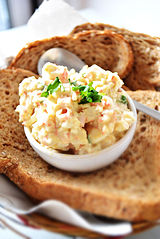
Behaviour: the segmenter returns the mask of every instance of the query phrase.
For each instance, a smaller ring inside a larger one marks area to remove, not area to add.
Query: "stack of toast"
[[[0,92],[1,96],[0,109],[0,173],[4,174],[33,199],[40,201],[48,199],[56,199],[62,201],[75,209],[87,211],[95,214],[134,222],[147,220],[152,221],[160,218],[160,143],[160,122],[138,111],[138,121],[136,131],[133,139],[130,145],[123,155],[115,162],[109,166],[97,171],[90,173],[80,174],[67,172],[57,169],[43,161],[33,150],[29,144],[24,134],[23,127],[18,120],[18,114],[14,111],[19,102],[18,89],[19,83],[26,77],[33,75],[37,77],[37,62],[41,55],[48,49],[55,47],[62,47],[76,54],[89,65],[96,64],[105,69],[118,72],[120,76],[124,81],[126,89],[131,89],[127,92],[132,98],[159,111],[160,103],[160,73],[159,69],[160,61],[160,39],[149,36],[144,34],[134,33],[127,30],[100,23],[94,24],[88,23],[76,27],[68,36],[51,38],[34,42],[29,44],[23,48],[13,60],[8,68],[0,71]]]

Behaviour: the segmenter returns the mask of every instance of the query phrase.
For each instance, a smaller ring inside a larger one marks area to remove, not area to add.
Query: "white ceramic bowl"
[[[136,109],[133,102],[131,98],[126,94],[129,104],[130,108],[133,112],[134,114],[135,120],[131,127],[130,128],[122,138],[114,144],[98,152],[89,154],[81,155],[76,155],[66,154],[60,153],[55,150],[50,150],[45,148],[38,143],[32,136],[28,128],[24,126],[24,130],[27,138],[29,142],[32,147],[40,156],[42,158],[47,162],[52,165],[56,167],[67,171],[78,172],[88,172],[96,170],[106,166],[112,163],[113,162],[126,150],[130,143],[132,139],[135,132],[136,127],[137,117]]]

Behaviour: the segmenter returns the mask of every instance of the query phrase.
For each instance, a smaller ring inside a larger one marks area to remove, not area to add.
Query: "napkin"
[[[4,176],[0,175],[0,183],[1,187],[0,192],[0,207],[11,212],[19,215],[28,214],[35,212],[39,212],[45,215],[58,220],[83,228],[96,232],[106,235],[113,236],[123,236],[128,234],[132,232],[132,225],[128,222],[117,220],[113,220],[106,218],[101,218],[89,213],[85,212],[78,211],[71,208],[67,205],[59,201],[55,200],[47,200],[35,206],[28,197]]]
[[[28,24],[23,26],[19,27],[3,32],[0,37],[1,41],[0,50],[0,68],[5,68],[7,65],[5,61],[6,57],[15,56],[20,50],[22,48],[29,42],[55,36],[60,36],[69,34],[75,26],[84,23],[88,20],[81,16],[78,11],[74,10],[72,7],[62,0],[44,0],[40,6],[31,17],[28,22]],[[13,32],[14,30],[14,34],[10,34]]]
[[[40,6],[32,16],[28,22],[28,36],[30,41],[47,38],[52,37],[58,35],[56,36],[68,35],[76,25],[82,24],[87,22],[87,19],[86,19],[79,14],[78,11],[74,10],[72,7],[62,0],[44,0]]]

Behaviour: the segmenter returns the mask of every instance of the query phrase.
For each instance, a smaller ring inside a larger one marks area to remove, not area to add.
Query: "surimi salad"
[[[25,78],[19,85],[19,90],[20,102],[16,109],[19,114],[19,121],[26,127],[28,127],[35,140],[48,149],[54,149],[75,154],[83,154],[94,153],[103,149],[113,144],[121,138],[131,126],[135,120],[132,111],[130,110],[125,92],[121,90],[123,82],[119,77],[117,73],[106,71],[96,65],[89,66],[85,65],[79,73],[78,73],[73,69],[69,71],[66,67],[57,65],[50,63],[46,63],[42,70],[42,76],[37,79],[34,77]]]

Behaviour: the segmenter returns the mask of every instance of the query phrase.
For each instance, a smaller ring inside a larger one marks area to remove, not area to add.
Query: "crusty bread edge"
[[[118,38],[124,41],[127,46],[128,50],[128,63],[123,74],[119,75],[121,78],[127,77],[130,72],[131,72],[133,65],[134,61],[134,57],[131,45],[129,43],[123,36],[118,33],[116,33],[113,31],[108,29],[107,31],[107,29],[103,31],[97,30],[89,30],[86,32],[91,32],[89,31],[95,32],[93,31],[98,32],[96,31],[101,32],[102,35],[104,31],[105,32],[110,32],[110,34],[114,36],[115,34],[116,36],[116,38]],[[81,34],[84,32],[80,32],[75,35],[75,36],[81,33]]]
[[[59,200],[67,204],[73,208],[86,211],[100,215],[126,220],[133,222],[142,221],[153,221],[158,219],[160,214],[160,202],[155,200],[155,201],[149,202],[144,200],[140,200],[138,204],[134,198],[129,199],[123,198],[117,198],[117,196],[112,195],[108,195],[106,200],[106,196],[102,194],[96,195],[98,194],[88,191],[83,191],[83,192],[79,189],[69,186],[65,186],[61,185],[52,183],[46,183],[42,181],[37,182],[36,178],[30,175],[18,166],[6,171],[6,175],[16,184],[28,195],[32,198],[41,201],[48,199],[54,199]],[[112,207],[110,206],[107,205],[112,205]]]
[[[77,34],[65,36],[57,36],[49,38],[43,39],[44,40],[39,40],[29,43],[19,51],[17,55],[12,61],[8,67],[9,68],[15,68],[17,67],[17,63],[22,56],[31,49],[31,48],[36,47],[40,45],[43,45],[43,43],[50,42],[54,39],[55,41],[59,41],[64,38],[69,41],[70,38],[79,38],[77,37],[82,36],[84,35],[82,34],[86,34],[86,30],[85,33],[83,32],[78,32]],[[120,76],[122,78],[126,77],[130,72],[132,68],[134,60],[134,58],[132,48],[127,40],[121,35],[111,30],[107,30],[107,29],[103,31],[95,30],[87,30],[88,34],[93,33],[91,34],[96,34],[96,32],[103,34],[105,32],[112,34],[110,35],[117,39],[121,39],[127,45],[128,51],[128,63],[124,71]],[[43,55],[43,52],[42,53]]]
[[[29,75],[33,76],[38,77],[38,75],[31,71],[25,69],[13,67],[10,68],[9,66],[8,68],[0,69],[0,74],[4,72],[8,72],[6,71],[13,72],[11,71],[16,72],[17,72],[26,73],[24,74],[29,73]]]
[[[0,174],[2,174],[5,170],[7,168],[11,165],[10,160],[11,159],[5,158],[1,158],[0,156]]]
[[[90,30],[92,30],[94,26],[97,26],[95,25],[99,26],[104,27],[104,30],[106,30],[105,27],[113,28],[118,29],[122,31],[127,31],[127,32],[138,36],[140,35],[144,37],[152,37],[154,39],[160,39],[160,37],[156,36],[150,36],[149,34],[137,32],[134,32],[125,28],[118,27],[113,25],[97,22],[93,23],[89,22],[85,22],[87,23],[84,23],[80,25],[78,25],[75,27],[73,29],[70,33],[69,35],[74,35],[80,32],[88,31],[88,29],[86,30],[85,26],[89,25],[91,27]],[[82,28],[84,27],[84,29],[82,30],[78,30],[78,31],[77,33],[77,29]],[[114,32],[113,29],[112,31]],[[103,30],[102,28],[101,30]],[[109,28],[108,30],[110,30]]]
[[[45,41],[50,39],[52,38],[46,38],[48,39],[39,40],[32,42],[26,44],[18,53],[13,59],[7,68],[7,69],[11,69],[16,68],[16,62],[18,62],[18,61],[21,57],[23,55],[27,52],[30,48],[37,47],[39,43],[41,44]]]
[[[7,157],[5,151],[4,154],[3,153],[1,157],[0,155],[0,174],[4,173],[3,172],[11,167],[11,168],[16,166],[16,162],[14,162],[14,166],[11,162],[12,160],[11,155],[7,155]],[[24,69],[18,68],[13,67],[12,69],[2,69],[0,70],[0,74],[1,74],[9,72],[13,74],[16,73],[16,74],[23,73],[23,74],[29,76],[27,77],[31,76],[35,76],[37,79],[38,77],[39,76],[34,73],[30,71]]]

